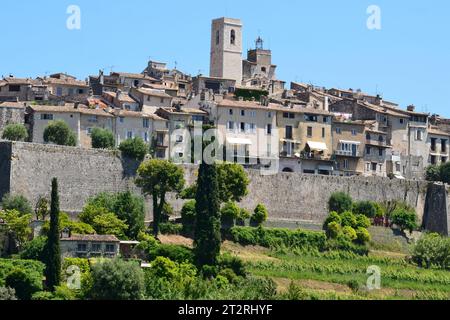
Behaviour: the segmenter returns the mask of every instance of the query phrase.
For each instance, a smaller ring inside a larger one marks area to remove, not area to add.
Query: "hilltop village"
[[[95,127],[109,130],[113,133],[116,146],[128,139],[139,137],[146,143],[154,145],[154,157],[161,159],[179,159],[189,163],[191,146],[187,143],[195,125],[211,125],[220,132],[221,143],[231,150],[239,161],[248,166],[256,166],[276,160],[280,172],[346,176],[376,176],[400,179],[423,179],[426,168],[430,165],[438,165],[449,161],[450,120],[416,110],[414,105],[403,107],[377,96],[366,94],[360,90],[318,87],[311,84],[291,82],[289,86],[275,75],[277,67],[272,60],[272,52],[264,47],[264,41],[259,37],[244,59],[242,39],[243,24],[239,19],[221,18],[212,21],[210,68],[209,76],[203,75],[191,76],[177,69],[168,69],[165,62],[149,61],[142,73],[112,72],[105,74],[102,70],[83,81],[62,72],[33,79],[4,76],[0,81],[0,137],[8,124],[22,123],[28,131],[27,142],[44,143],[44,129],[54,120],[64,120],[76,136],[76,147],[92,148],[91,133]]]

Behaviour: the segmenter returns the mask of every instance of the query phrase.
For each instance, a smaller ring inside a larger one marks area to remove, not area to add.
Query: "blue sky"
[[[107,73],[112,65],[115,71],[142,72],[149,58],[167,62],[171,68],[177,60],[178,68],[193,75],[198,73],[209,74],[210,20],[222,16],[241,18],[244,24],[244,50],[252,46],[259,33],[273,52],[273,63],[278,64],[278,78],[289,81],[301,81],[323,86],[360,89],[370,94],[381,93],[385,99],[399,103],[403,107],[414,103],[418,110],[450,117],[450,18],[450,2],[446,0],[423,1],[413,0],[340,0],[276,0],[224,0],[220,5],[211,0],[171,1],[139,0],[117,1],[106,0],[36,1],[15,0],[3,3],[0,18],[4,29],[0,46],[0,75],[13,74],[18,77],[35,76],[58,72],[66,72],[82,79],[104,68]],[[81,30],[66,29],[67,8],[72,3],[81,8]],[[368,6],[374,4],[381,8],[381,30],[369,30],[366,26]]]

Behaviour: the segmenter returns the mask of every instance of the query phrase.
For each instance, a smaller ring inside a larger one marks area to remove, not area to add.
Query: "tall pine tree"
[[[196,210],[197,216],[196,220],[194,246],[195,258],[197,266],[201,267],[206,265],[213,266],[217,263],[217,258],[220,253],[221,240],[220,227],[221,229],[220,212],[220,206],[218,184],[218,176],[216,163],[211,165],[202,162],[199,169],[199,174],[197,183],[196,202]]]
[[[59,229],[59,213],[60,213],[58,189],[58,183],[56,178],[53,178],[52,181],[51,202],[50,215],[50,228],[46,245],[46,271],[45,271],[47,287],[54,292],[56,286],[60,285],[61,277],[61,266],[60,245],[59,238],[60,240]]]

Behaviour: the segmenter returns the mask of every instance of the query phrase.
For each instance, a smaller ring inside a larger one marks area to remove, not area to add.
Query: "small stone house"
[[[119,239],[113,235],[78,235],[62,232],[60,242],[61,253],[62,257],[85,258],[101,257],[108,258],[113,258],[119,256],[120,243]]]

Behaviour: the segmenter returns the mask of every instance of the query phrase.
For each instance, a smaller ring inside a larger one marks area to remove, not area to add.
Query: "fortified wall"
[[[250,181],[249,194],[240,205],[250,210],[254,209],[259,202],[267,206],[271,220],[322,224],[327,216],[327,202],[332,192],[343,191],[348,193],[356,200],[371,200],[380,202],[391,200],[404,200],[416,209],[420,219],[428,230],[435,231],[448,235],[450,227],[449,187],[430,183],[423,181],[401,180],[392,180],[385,178],[343,177],[306,175],[294,173],[283,173],[275,175],[264,176],[257,170],[248,170]],[[50,197],[51,178],[57,177],[59,181],[60,205],[63,211],[72,213],[80,212],[88,198],[102,192],[118,192],[128,190],[139,193],[140,191],[134,184],[135,173],[139,163],[122,159],[119,152],[27,143],[9,142],[1,141],[0,146],[0,198],[4,193],[22,194],[35,204],[40,196]],[[184,166],[187,184],[195,182],[197,168],[192,165]],[[170,196],[169,200],[177,213],[181,209],[182,201]],[[146,209],[151,213],[151,208]]]

